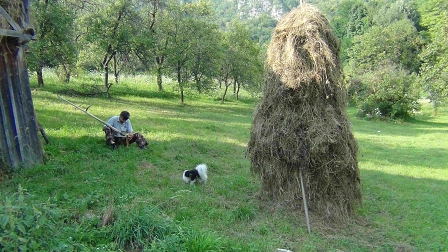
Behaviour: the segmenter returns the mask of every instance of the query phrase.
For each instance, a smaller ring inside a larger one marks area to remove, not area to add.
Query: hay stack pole
[[[251,171],[259,176],[261,183],[261,193],[267,198],[296,206],[302,200],[310,232],[308,207],[318,214],[331,220],[347,220],[354,212],[355,205],[362,205],[359,172],[357,158],[358,147],[350,128],[350,124],[347,113],[346,91],[342,82],[342,66],[339,56],[339,41],[334,35],[328,20],[317,8],[301,0],[301,5],[285,15],[279,22],[273,33],[271,42],[268,48],[265,66],[265,80],[262,98],[255,111],[248,149],[251,159]]]
[[[311,234],[311,229],[309,216],[308,212],[308,208],[306,198],[306,194],[304,186],[303,178],[301,169],[299,172],[300,178],[300,182],[302,193],[303,202],[306,219],[308,230],[309,234]]]

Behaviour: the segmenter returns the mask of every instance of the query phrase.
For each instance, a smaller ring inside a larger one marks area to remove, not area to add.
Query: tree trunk
[[[70,81],[71,73],[70,66],[68,66],[65,64],[63,64],[64,74],[65,79],[63,80],[67,83],[71,82]]]
[[[436,116],[437,116],[438,110],[438,102],[434,100],[432,103],[433,103],[433,115]]]
[[[184,92],[183,87],[184,86],[180,85],[180,91],[181,103],[183,106],[184,102]]]
[[[197,73],[195,73],[194,78],[196,86],[196,88],[199,94],[203,93],[202,92],[202,88],[200,79]]]
[[[161,91],[163,90],[162,83],[162,68],[158,66],[157,67],[157,82],[158,90]]]
[[[236,98],[237,101],[239,98],[240,84],[238,81],[237,85]]]
[[[102,63],[102,64],[104,71],[104,83],[103,83],[107,91],[110,86],[109,87],[108,77],[108,73],[109,63],[115,55],[117,53],[112,50],[112,46],[109,44],[107,51],[107,52],[104,56]],[[110,56],[108,56],[109,54],[110,52]]]
[[[162,68],[164,60],[164,57],[162,56],[158,57],[156,57],[156,61],[157,75],[157,83],[159,91],[161,91],[163,90],[162,81]]]
[[[108,87],[108,65],[105,65],[104,68],[104,85],[107,90]]]
[[[180,97],[182,106],[184,103],[184,93],[182,81],[181,76],[181,66],[180,62],[178,62],[177,67],[177,79],[180,91]]]
[[[233,93],[235,94],[237,90],[235,89],[237,89],[237,85],[235,84],[237,84],[237,80],[235,79],[233,83]]]
[[[228,87],[231,85],[226,82],[228,82],[227,80],[223,83],[225,84],[225,88],[221,103],[223,104],[225,100],[226,95],[228,90]]]
[[[40,87],[44,87],[44,83],[42,69],[43,67],[40,65],[39,65],[37,70],[37,74],[38,86]]]
[[[116,53],[113,58],[114,64],[114,75],[115,83],[118,84],[119,78],[119,73],[117,69],[117,66]]]

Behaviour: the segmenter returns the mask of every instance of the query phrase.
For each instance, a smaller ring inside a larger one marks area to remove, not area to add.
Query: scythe
[[[90,106],[85,109],[83,109],[75,104],[67,100],[59,95],[58,96],[59,98],[64,101],[71,105],[77,109],[88,115],[98,121],[102,123],[106,126],[110,128],[113,131],[120,134],[120,135],[125,136],[127,135],[116,128],[104,121],[93,115],[88,112],[87,111],[87,110]]]

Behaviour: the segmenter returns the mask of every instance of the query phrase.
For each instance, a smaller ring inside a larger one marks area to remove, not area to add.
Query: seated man
[[[144,137],[139,133],[133,133],[132,125],[129,119],[130,117],[130,113],[126,111],[122,111],[119,116],[112,116],[107,122],[108,125],[118,130],[120,132],[116,132],[106,125],[102,128],[106,135],[106,145],[112,145],[114,149],[118,148],[118,145],[127,145],[136,142],[139,148],[146,149],[148,143]],[[121,132],[122,134],[118,133]]]

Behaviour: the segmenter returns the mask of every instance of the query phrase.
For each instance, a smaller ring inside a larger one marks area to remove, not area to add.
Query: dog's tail
[[[206,181],[207,179],[207,165],[205,164],[200,164],[195,167],[195,168],[198,172],[200,177],[203,181]]]

